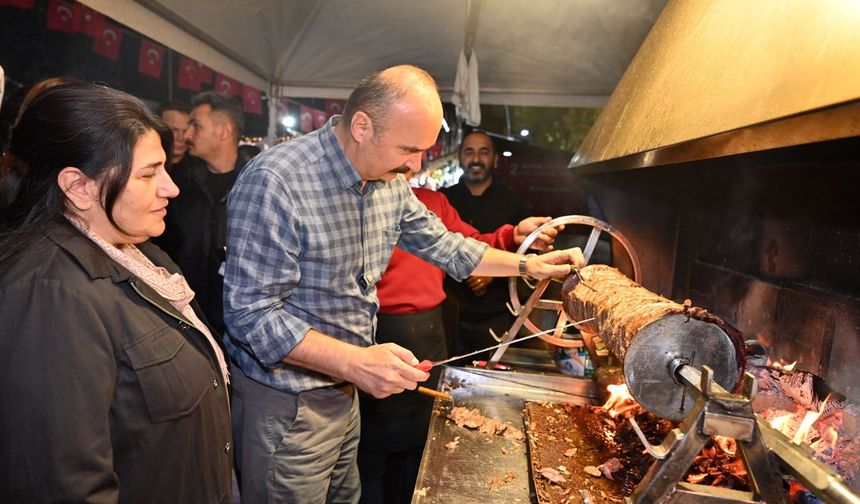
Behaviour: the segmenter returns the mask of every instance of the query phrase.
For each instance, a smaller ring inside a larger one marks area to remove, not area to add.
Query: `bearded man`
[[[492,139],[485,131],[473,131],[464,137],[459,153],[461,166],[464,171],[459,183],[442,191],[463,220],[483,233],[491,232],[505,224],[517,223],[532,214],[528,203],[500,181],[495,179],[494,174],[498,161],[498,154]],[[495,343],[489,333],[491,329],[499,336],[509,329],[513,319],[504,304],[509,300],[507,280],[482,276],[470,276],[463,284],[447,278],[445,288],[449,296],[459,304],[459,320],[453,340],[463,346],[449,351],[454,355],[484,348]]]

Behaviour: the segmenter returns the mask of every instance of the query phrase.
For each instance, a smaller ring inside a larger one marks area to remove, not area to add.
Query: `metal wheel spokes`
[[[550,280],[542,280],[534,284],[525,282],[532,291],[525,303],[520,303],[518,288],[518,277],[511,277],[509,281],[510,303],[507,307],[516,318],[510,329],[500,338],[501,342],[511,341],[523,326],[532,334],[545,331],[528,317],[536,310],[542,310],[553,314],[548,317],[555,320],[555,331],[538,337],[554,345],[561,347],[570,347],[582,345],[580,341],[562,338],[563,328],[569,320],[563,309],[562,300],[543,297]],[[608,234],[622,246],[629,257],[633,270],[633,280],[639,282],[641,273],[639,260],[632,245],[623,234],[606,222],[592,217],[579,215],[569,215],[556,218],[534,230],[523,242],[516,252],[523,254],[544,230],[562,225],[569,226],[573,225],[588,226],[591,230],[583,250],[583,254],[586,264],[591,263],[592,256],[603,233]],[[499,347],[488,363],[489,370],[501,359],[507,347]],[[556,281],[564,280],[552,279]]]

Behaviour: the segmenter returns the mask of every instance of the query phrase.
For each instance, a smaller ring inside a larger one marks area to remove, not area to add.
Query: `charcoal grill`
[[[634,422],[634,428],[654,462],[626,503],[786,503],[781,474],[791,475],[825,502],[860,504],[860,497],[834,472],[753,413],[751,402],[757,389],[754,375],[742,372],[737,340],[731,337],[732,328],[706,312],[682,306],[683,313],[670,313],[657,317],[619,341],[618,332],[607,331],[600,307],[576,298],[576,293],[601,287],[589,282],[588,266],[565,280],[561,300],[542,298],[549,281],[537,283],[528,299],[521,304],[512,285],[510,309],[517,319],[500,341],[510,341],[522,328],[533,333],[543,330],[528,319],[535,309],[558,313],[557,328],[569,321],[597,317],[582,334],[595,363],[621,362],[626,383],[637,402],[656,415],[682,421],[659,445],[651,445]],[[515,373],[447,368],[439,387],[451,385],[450,376],[471,376],[475,386],[452,390],[452,395],[490,409],[487,414],[515,420],[524,400],[532,399],[582,403],[594,399],[580,393],[586,380],[554,377],[550,379]],[[445,496],[456,496],[461,502],[488,502],[494,498],[481,486],[496,457],[476,453],[474,462],[485,461],[487,465],[458,462],[453,467],[439,440],[452,436],[445,420],[434,416],[416,491],[443,483],[430,497],[417,493],[412,502],[445,502]],[[748,492],[688,483],[680,480],[713,434],[733,438],[737,442],[739,454],[752,481],[752,490]],[[631,245],[615,228],[589,217],[569,216],[550,221],[545,227],[566,223],[586,224],[594,228],[585,247],[588,257],[601,233],[606,232],[621,243],[630,255],[635,277],[639,275],[638,260]],[[555,344],[570,344],[560,333],[542,337]],[[519,491],[505,497],[525,502],[532,499]],[[501,358],[507,347],[501,347],[490,361],[489,369]],[[525,247],[543,230],[542,226],[523,243]],[[605,359],[605,349],[611,350],[611,359]],[[631,280],[631,288],[645,289]],[[573,394],[569,383],[577,383]],[[437,408],[446,407],[437,401]]]

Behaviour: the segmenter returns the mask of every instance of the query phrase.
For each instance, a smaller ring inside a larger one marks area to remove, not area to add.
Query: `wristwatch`
[[[520,257],[518,265],[518,271],[520,276],[525,278],[529,277],[527,273],[526,265],[529,258],[535,257],[535,254],[528,254]]]

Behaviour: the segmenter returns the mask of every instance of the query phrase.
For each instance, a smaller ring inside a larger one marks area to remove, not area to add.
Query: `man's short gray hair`
[[[351,93],[345,105],[342,120],[344,125],[348,128],[354,116],[358,111],[362,111],[370,117],[373,123],[374,133],[377,136],[383,133],[392,106],[405,96],[410,89],[417,84],[424,84],[436,89],[436,82],[429,73],[417,67],[409,65],[401,65],[376,72],[365,77]],[[390,71],[397,71],[401,76],[406,74],[409,78],[395,78],[386,74]]]

